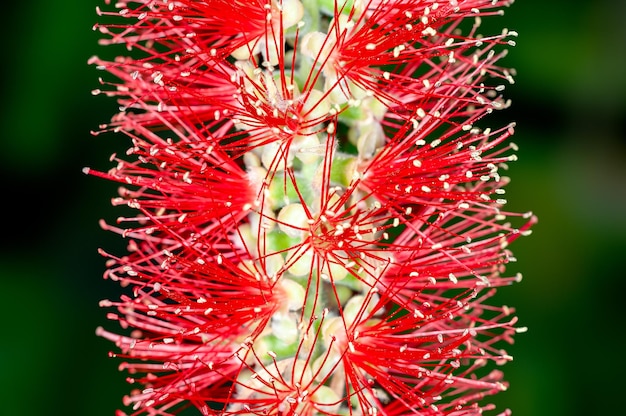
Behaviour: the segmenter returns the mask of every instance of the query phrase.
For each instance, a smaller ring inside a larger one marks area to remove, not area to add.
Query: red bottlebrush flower
[[[99,335],[114,342],[135,389],[123,400],[132,415],[173,415],[191,406],[204,415],[477,415],[494,407],[483,399],[507,388],[502,372],[493,368],[512,359],[502,348],[518,331],[513,308],[489,304],[496,288],[519,281],[520,276],[506,276],[505,265],[515,259],[507,246],[520,236],[529,234],[535,216],[505,211],[506,163],[514,161],[513,124],[492,129],[485,125],[490,112],[507,107],[501,82],[513,82],[511,72],[497,65],[515,31],[487,37],[478,34],[481,18],[499,14],[509,0],[257,0],[253,1],[191,0],[118,2],[118,11],[97,11],[111,22],[95,26],[103,35],[102,45],[125,45],[129,55],[109,61],[94,57],[89,61],[109,74],[95,93],[117,98],[121,111],[97,133],[111,131],[127,135],[133,144],[124,157],[111,157],[117,165],[107,172],[86,169],[87,173],[122,184],[113,205],[125,205],[136,213],[101,226],[128,239],[127,254],[102,253],[107,259],[106,276],[129,290],[117,300],[101,301],[121,330],[97,329]]]

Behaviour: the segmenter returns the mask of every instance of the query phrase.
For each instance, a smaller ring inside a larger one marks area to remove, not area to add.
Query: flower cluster
[[[496,367],[512,359],[502,348],[518,331],[512,308],[488,304],[497,287],[519,281],[520,275],[505,276],[505,264],[515,260],[507,246],[518,237],[529,234],[534,216],[505,211],[503,171],[514,158],[513,125],[490,129],[482,118],[509,105],[501,93],[513,75],[498,64],[517,33],[505,30],[491,37],[477,33],[483,17],[500,14],[513,0],[135,0],[116,3],[117,11],[97,11],[108,22],[96,25],[103,45],[123,45],[129,53],[110,61],[94,57],[89,61],[108,74],[94,93],[116,98],[121,110],[95,134],[111,131],[127,135],[132,144],[124,157],[112,156],[115,166],[106,172],[86,168],[85,172],[121,184],[113,204],[127,206],[132,214],[101,226],[128,239],[127,252],[120,256],[102,251],[108,262],[105,277],[118,282],[128,291],[118,300],[102,300],[122,329],[114,332],[98,327],[97,334],[115,343],[129,382],[137,387],[123,400],[133,415],[172,415],[191,407],[203,415],[477,415],[494,407],[481,400],[508,387]]]

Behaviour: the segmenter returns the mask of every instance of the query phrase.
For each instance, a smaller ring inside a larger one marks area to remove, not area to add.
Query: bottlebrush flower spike
[[[519,331],[512,307],[490,305],[497,287],[520,281],[520,275],[506,276],[505,265],[515,260],[507,245],[527,233],[536,220],[532,214],[505,211],[506,164],[514,160],[513,124],[490,129],[484,119],[492,112],[509,106],[501,94],[513,73],[497,65],[516,32],[483,37],[478,31],[482,17],[500,14],[513,0],[227,0],[141,0],[116,3],[117,11],[97,11],[110,22],[94,26],[102,35],[102,45],[123,45],[130,54],[110,61],[94,57],[89,61],[109,74],[94,93],[116,98],[121,110],[94,135],[110,131],[125,134],[133,143],[124,157],[112,156],[115,165],[108,173],[86,168],[85,172],[121,184],[113,205],[126,205],[136,213],[101,226],[128,239],[127,254],[101,253],[108,259],[105,277],[118,282],[129,291],[117,301],[103,300],[101,306],[115,309],[107,316],[120,324],[119,332],[98,328],[97,334],[115,343],[131,384],[138,386],[123,400],[132,415],[172,415],[191,407],[203,415],[476,415],[493,408],[484,398],[508,387],[497,367],[512,359],[502,348]]]

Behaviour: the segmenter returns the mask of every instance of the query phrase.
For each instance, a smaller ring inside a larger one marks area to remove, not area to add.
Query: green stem
[[[306,23],[305,28],[308,33],[319,30],[320,24],[320,15],[319,0],[303,0],[302,2],[304,10],[304,14],[303,19]]]

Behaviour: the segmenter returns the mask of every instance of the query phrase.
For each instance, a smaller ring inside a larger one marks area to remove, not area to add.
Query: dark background
[[[499,301],[516,307],[522,324],[530,328],[509,351],[516,360],[503,368],[512,388],[495,399],[500,406],[512,408],[515,416],[608,415],[623,407],[624,381],[624,262],[626,243],[626,10],[625,1],[520,0],[501,18],[484,19],[482,34],[503,26],[519,31],[518,46],[512,49],[505,63],[518,70],[517,83],[506,91],[514,106],[493,124],[516,120],[519,162],[511,165],[512,184],[506,189],[510,210],[533,210],[540,218],[531,237],[518,240],[512,248],[520,262],[509,269],[525,273],[523,283],[500,291]],[[3,38],[0,107],[1,129],[0,168],[3,216],[0,255],[0,415],[112,415],[128,388],[117,369],[118,361],[106,358],[111,344],[94,336],[95,326],[106,324],[105,311],[98,308],[98,300],[118,294],[116,284],[100,279],[105,266],[95,249],[122,247],[119,237],[99,230],[98,219],[120,215],[108,206],[117,186],[81,174],[83,165],[107,170],[109,154],[128,148],[124,137],[109,135],[93,138],[89,132],[112,116],[117,105],[109,99],[91,96],[99,74],[85,63],[92,54],[105,55],[90,27],[96,22],[95,0],[46,1],[32,0],[6,8],[0,34]]]

